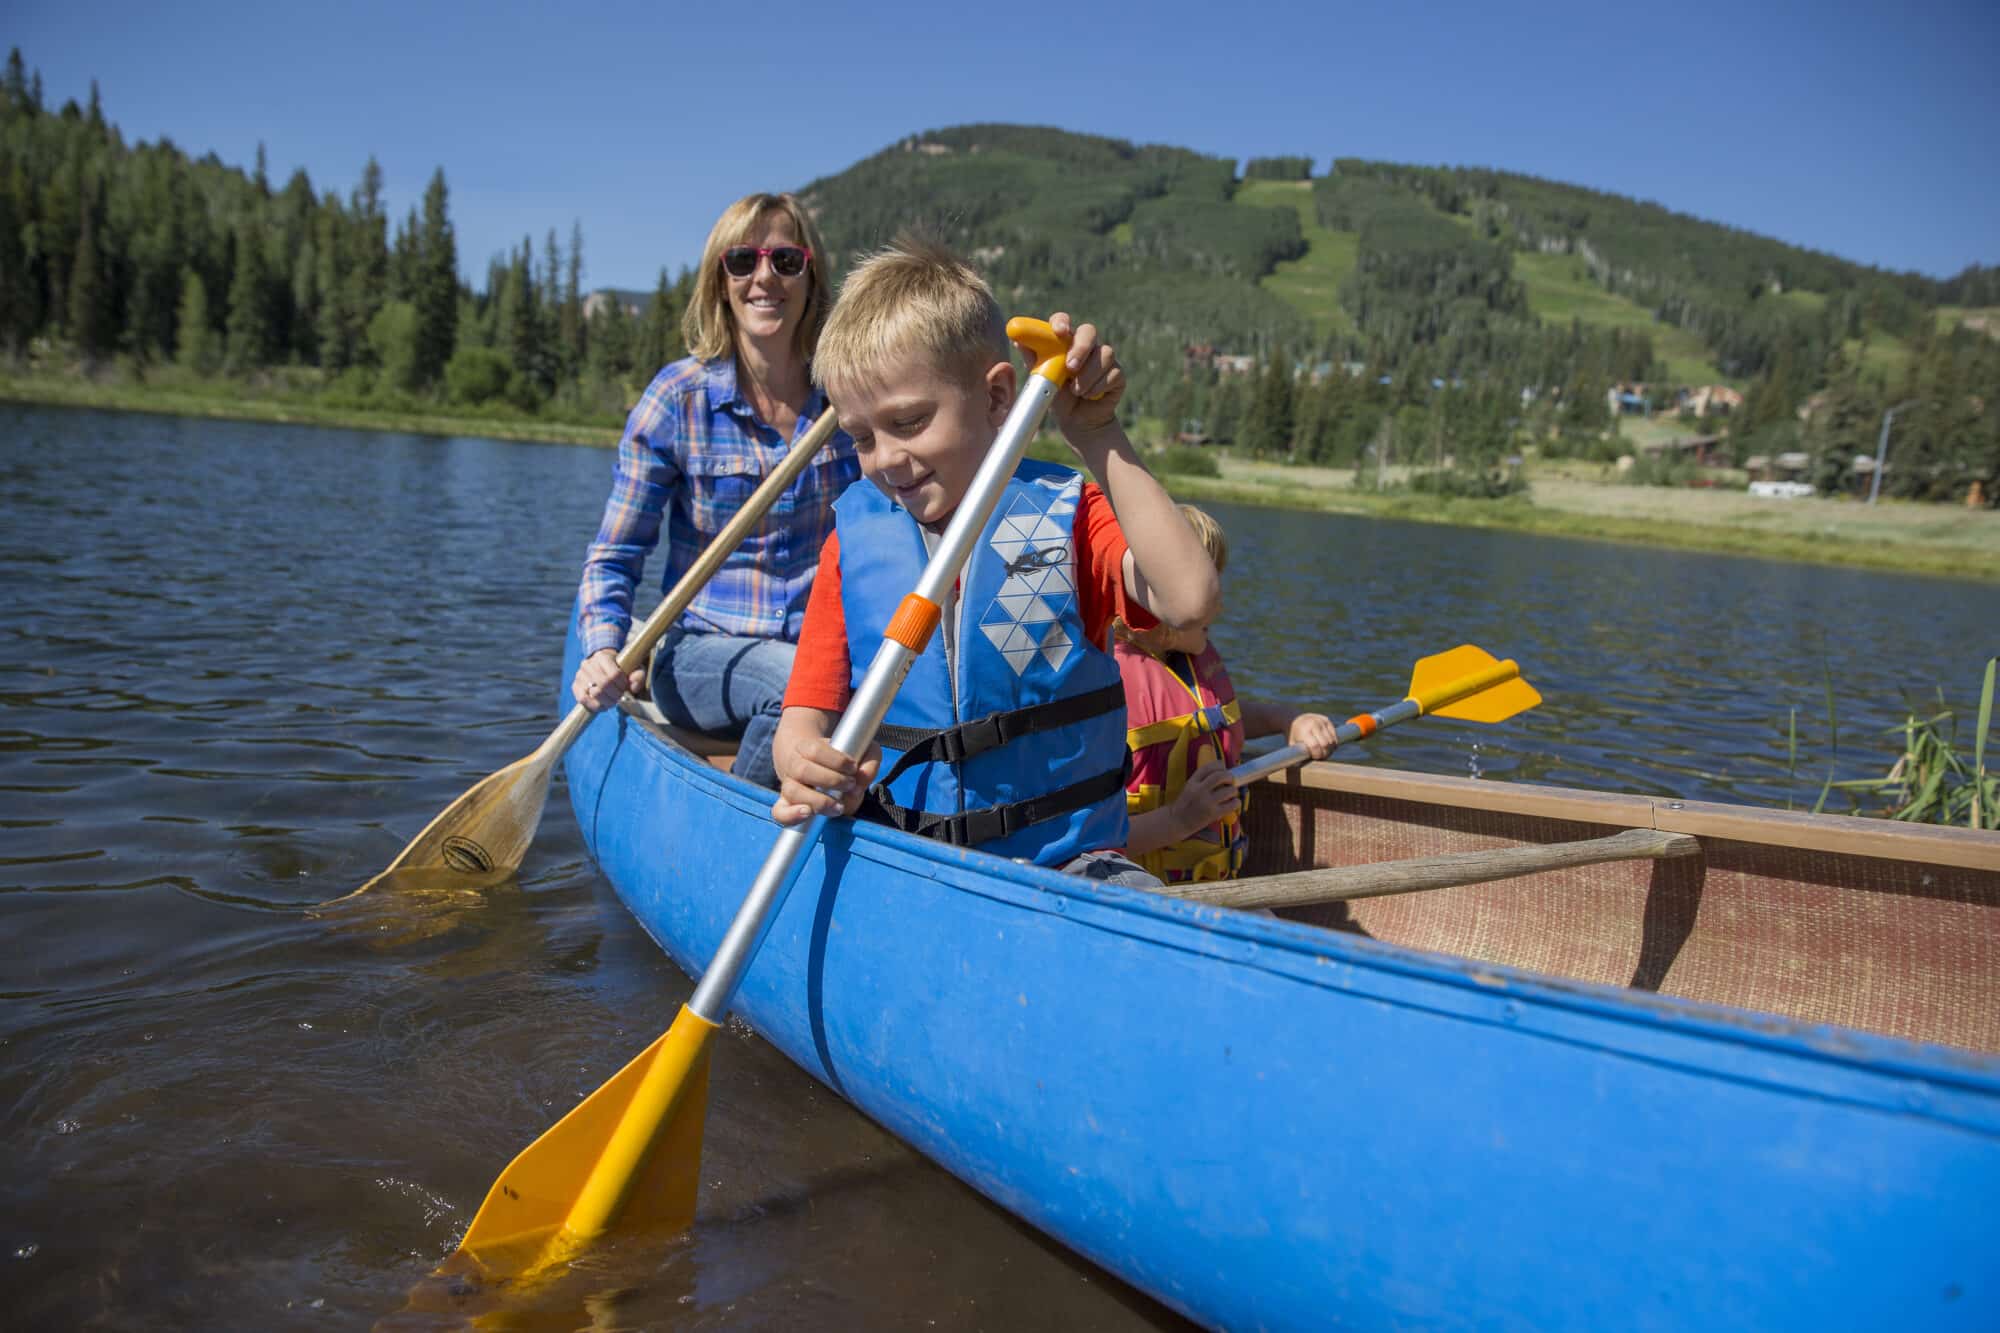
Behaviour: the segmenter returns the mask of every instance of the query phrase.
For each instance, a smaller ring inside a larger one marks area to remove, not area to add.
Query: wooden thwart
[[[1167,895],[1213,905],[1241,908],[1296,907],[1485,882],[1617,860],[1666,858],[1699,854],[1702,845],[1691,835],[1633,828],[1614,835],[1583,841],[1462,853],[1361,865],[1317,869],[1229,881],[1170,884],[1159,891]]]

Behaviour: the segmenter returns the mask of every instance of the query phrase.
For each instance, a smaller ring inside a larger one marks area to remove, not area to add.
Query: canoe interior
[[[1487,883],[1283,911],[1288,918],[1416,949],[1931,1043],[2000,1054],[2000,835],[1438,776],[1332,763],[1306,766],[1255,785],[1248,808],[1249,874],[1267,874],[1596,838],[1627,828],[1661,828],[1699,836],[1699,856],[1598,864]],[[655,729],[726,771],[734,746],[672,729],[649,707],[636,711]]]
[[[1247,815],[1251,871],[1269,873],[1593,838],[1624,828],[1666,828],[1699,836],[1700,856],[1600,864],[1495,882],[1289,910],[1290,917],[1408,947],[1927,1042],[2000,1053],[2000,836],[1831,817],[1407,774],[1343,764],[1320,764],[1255,787]]]

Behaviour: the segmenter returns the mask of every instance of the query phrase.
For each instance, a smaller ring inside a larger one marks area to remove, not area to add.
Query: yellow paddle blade
[[[679,1231],[694,1219],[710,1060],[709,1039],[717,1027],[684,1006],[667,1032],[514,1159],[492,1187],[448,1268],[467,1255],[488,1278],[518,1278],[561,1262],[580,1245],[602,1234],[615,1222]]]
[[[1499,661],[1476,645],[1466,644],[1443,653],[1419,659],[1413,670],[1408,695],[1426,715],[1488,723],[1501,722],[1542,702],[1539,693],[1519,676],[1519,668],[1513,660]]]

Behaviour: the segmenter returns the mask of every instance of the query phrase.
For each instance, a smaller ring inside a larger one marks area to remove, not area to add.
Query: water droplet
[[[57,1121],[54,1126],[55,1132],[59,1135],[68,1135],[79,1131],[81,1127],[80,1122],[74,1119],[64,1118]]]
[[[14,1257],[23,1260],[32,1258],[38,1251],[39,1247],[38,1243],[29,1242],[20,1246],[14,1251]]]

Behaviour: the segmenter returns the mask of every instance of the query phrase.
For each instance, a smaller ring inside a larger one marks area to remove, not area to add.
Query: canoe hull
[[[2000,1287],[1986,1211],[2000,1191],[2000,1071],[1982,1057],[1530,974],[1068,878],[846,822],[830,827],[747,972],[734,1010],[814,1078],[998,1203],[1195,1320],[1233,1327],[2000,1327]],[[683,968],[700,973],[772,841],[767,795],[714,770],[625,713],[597,718],[568,756],[568,790],[591,852],[633,915]]]

